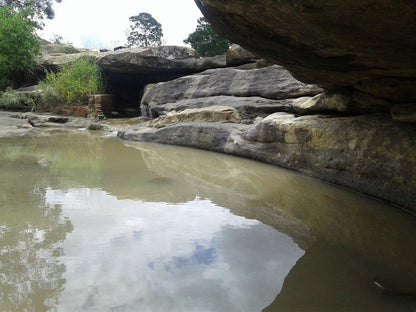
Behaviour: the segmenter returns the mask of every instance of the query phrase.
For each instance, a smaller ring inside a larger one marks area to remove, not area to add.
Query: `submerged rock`
[[[45,167],[49,166],[51,163],[50,161],[45,158],[43,158],[39,160],[35,163],[40,166]]]

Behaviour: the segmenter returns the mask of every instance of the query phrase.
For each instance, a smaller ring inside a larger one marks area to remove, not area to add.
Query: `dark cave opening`
[[[140,102],[143,96],[146,85],[154,83],[162,82],[178,78],[187,74],[188,73],[170,73],[165,71],[163,72],[141,73],[140,74],[134,73],[126,73],[103,70],[102,72],[104,80],[105,92],[116,96],[114,109],[110,116],[105,117],[120,118],[132,118],[141,116],[141,111]]]

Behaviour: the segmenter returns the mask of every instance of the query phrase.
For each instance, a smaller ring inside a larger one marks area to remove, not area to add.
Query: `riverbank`
[[[115,133],[128,125],[132,125],[141,123],[144,121],[138,118],[126,119],[110,119],[98,121],[81,117],[63,116],[55,114],[45,113],[17,112],[7,111],[0,111],[0,138],[3,137],[22,136],[34,132],[41,132],[50,129],[74,130],[78,129],[85,130],[111,132]]]
[[[152,127],[150,123],[127,127],[118,133],[121,139],[179,145],[208,150],[254,159],[300,172],[327,182],[343,186],[363,194],[380,199],[399,206],[413,214],[416,214],[414,185],[416,185],[416,139],[414,135],[415,126],[395,123],[387,114],[378,114],[344,117],[334,117],[319,115],[297,117],[293,114],[275,113],[253,124],[213,122],[183,122],[160,128]]]
[[[66,117],[48,114],[21,113],[0,111],[0,137],[25,135],[36,131],[41,132],[47,129],[84,129],[97,130],[115,134],[120,138],[126,140],[152,142],[185,146],[228,154],[257,160],[293,170],[324,181],[351,189],[362,194],[380,199],[415,214],[414,204],[416,200],[414,190],[416,145],[413,126],[393,122],[386,113],[348,117],[331,117],[320,115],[298,117],[287,113],[276,113],[251,124],[224,122],[191,122],[183,121],[159,128],[152,126],[152,121],[145,122],[141,119],[110,119],[97,122],[85,118],[75,117]]]

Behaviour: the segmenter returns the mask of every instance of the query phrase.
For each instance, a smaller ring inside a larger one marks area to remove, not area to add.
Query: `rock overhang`
[[[303,0],[299,1],[279,0],[256,0],[252,1],[230,0],[194,0],[204,15],[218,32],[230,40],[239,44],[257,55],[268,59],[287,68],[296,78],[304,82],[316,84],[326,89],[339,90],[345,89],[356,90],[393,103],[407,103],[416,101],[416,22],[416,4],[405,0],[359,1],[346,1],[342,0],[326,1]]]

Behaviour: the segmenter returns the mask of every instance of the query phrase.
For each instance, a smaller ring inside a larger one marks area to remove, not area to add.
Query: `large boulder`
[[[242,115],[255,115],[257,110],[259,115],[268,114],[278,111],[288,111],[294,99],[302,97],[311,97],[323,91],[319,87],[302,83],[293,78],[289,72],[280,66],[274,65],[263,68],[247,70],[233,68],[215,69],[208,70],[201,73],[184,77],[150,86],[146,89],[140,104],[157,116],[173,110],[177,111],[188,108],[198,108],[216,105],[229,106],[239,109]]]
[[[156,47],[136,48],[105,52],[100,52],[84,50],[80,50],[75,53],[57,53],[46,50],[38,60],[39,65],[48,69],[57,70],[65,65],[71,64],[80,58],[85,57],[90,57],[96,60],[99,67],[106,71],[110,72],[126,74],[148,74],[153,75],[159,73],[190,73],[199,72],[211,68],[226,67],[226,55],[201,58],[196,51],[188,47],[172,46],[158,46]]]
[[[205,17],[210,21],[217,32],[259,56],[264,57],[284,66],[299,80],[315,84],[327,89],[341,89],[356,90],[395,103],[411,103],[416,101],[416,2],[404,0],[379,0],[347,1],[343,0],[325,1],[303,0],[298,1],[284,0],[255,0],[251,1],[229,0],[195,0]]]
[[[98,58],[97,65],[106,71],[127,74],[143,74],[168,73],[172,72],[177,73],[190,73],[202,71],[209,68],[225,67],[226,63],[225,56],[201,58],[194,49],[186,47],[174,46],[159,46],[157,47],[152,47],[128,49],[124,49],[109,53],[103,53],[103,56]]]

